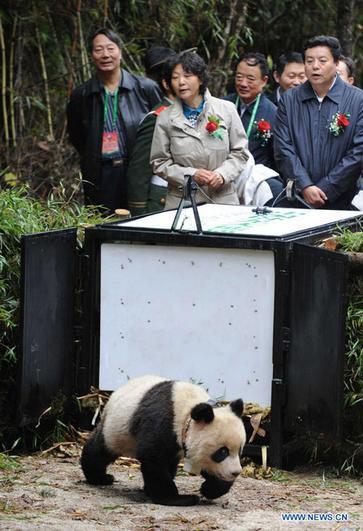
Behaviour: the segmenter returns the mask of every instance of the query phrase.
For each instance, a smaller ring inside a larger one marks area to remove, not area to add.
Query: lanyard
[[[117,88],[114,93],[113,95],[114,99],[113,109],[112,118],[112,127],[113,131],[115,129],[117,113],[118,103],[118,92],[119,88]],[[110,95],[110,93],[105,87],[105,92],[104,113],[104,123],[106,123],[106,120],[108,108],[108,99]]]
[[[247,139],[249,139],[251,132],[252,127],[255,119],[259,104],[261,96],[261,93],[259,93],[257,97],[255,102],[250,120],[248,126],[246,133]],[[240,99],[238,95],[235,103],[237,107],[240,101]]]

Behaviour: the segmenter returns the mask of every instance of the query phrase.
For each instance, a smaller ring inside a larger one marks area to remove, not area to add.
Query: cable
[[[283,189],[277,196],[273,202],[271,206],[272,207],[274,207],[278,201],[280,197],[281,198],[283,197],[281,197],[284,192],[286,192],[287,188],[287,187],[286,185],[284,189],[283,187]]]
[[[212,198],[211,199],[208,195],[199,185],[194,179],[194,182],[197,188],[212,204],[216,204],[216,200],[215,202]]]
[[[286,197],[287,201],[291,201],[299,202],[309,209],[312,209],[312,207],[299,195],[294,191],[293,190],[293,194],[290,199],[286,193]],[[277,203],[281,201],[282,197],[281,197],[284,192],[286,192],[289,186],[289,182],[284,189],[280,192],[273,202],[271,206],[272,207],[276,206]]]

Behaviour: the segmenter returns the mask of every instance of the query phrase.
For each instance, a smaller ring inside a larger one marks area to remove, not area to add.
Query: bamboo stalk
[[[19,135],[20,140],[23,135],[23,131],[25,127],[24,106],[24,96],[23,91],[19,89],[23,86],[22,79],[23,68],[24,48],[24,43],[23,32],[24,24],[20,18],[18,23],[17,34],[16,51],[15,74],[14,89],[17,94],[17,98],[14,104],[18,111],[16,115],[17,119],[17,128]]]
[[[76,76],[73,61],[74,56],[77,48],[78,34],[78,19],[74,23],[74,27],[71,45],[68,54],[66,50],[66,54],[69,73],[67,85],[66,97],[67,101],[69,100],[73,87]],[[67,117],[65,112],[64,117],[61,135],[58,143],[63,144],[66,135],[67,129]],[[81,5],[81,0],[77,0],[77,4],[76,13],[80,10]]]
[[[246,23],[247,9],[247,2],[240,0],[234,0],[229,3],[229,14],[228,14],[223,32],[223,39],[218,51],[216,60],[213,66],[222,71],[224,75],[219,74],[214,84],[214,89],[218,94],[223,93],[227,83],[228,76],[231,72],[232,57],[228,53],[228,48],[231,37],[236,35],[239,36],[243,27]]]
[[[81,59],[81,63],[83,75],[83,81],[88,80],[91,76],[91,72],[88,57],[87,50],[85,45],[82,26],[81,11],[81,0],[78,0],[77,9],[77,17],[79,32],[80,43]]]
[[[104,25],[105,27],[108,20],[109,1],[108,0],[104,0],[104,17]]]
[[[73,85],[76,78],[73,60],[77,48],[78,34],[78,19],[74,23],[74,28],[72,41],[69,52],[69,73],[67,89],[67,100],[68,100],[72,91]],[[81,0],[77,0],[77,5],[76,14],[80,10],[81,4]]]
[[[14,148],[17,144],[17,137],[15,123],[15,116],[14,103],[15,99],[14,82],[14,66],[15,44],[15,40],[17,28],[17,16],[15,16],[14,21],[12,34],[11,41],[10,55],[9,64],[9,84],[10,106],[10,114],[11,130],[12,142]]]
[[[41,43],[40,35],[38,26],[36,24],[35,28],[39,54],[41,67],[42,77],[43,77],[45,94],[47,113],[47,117],[49,133],[49,140],[52,141],[54,140],[54,136],[52,114],[50,100],[49,87],[46,67],[44,57],[43,51]]]
[[[4,130],[5,144],[7,148],[9,145],[9,130],[7,110],[6,93],[6,53],[3,28],[1,17],[0,18],[0,42],[2,62],[2,88],[1,86],[2,98],[3,116]]]

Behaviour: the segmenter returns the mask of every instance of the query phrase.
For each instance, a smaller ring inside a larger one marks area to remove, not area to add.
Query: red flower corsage
[[[271,124],[266,120],[262,119],[254,122],[254,126],[256,130],[256,136],[259,140],[260,138],[261,144],[262,146],[266,146],[272,135]]]
[[[208,121],[205,127],[205,128],[209,135],[219,139],[222,140],[223,138],[220,130],[226,128],[221,124],[222,120],[221,119],[214,115],[210,115],[209,117],[208,115]]]
[[[342,132],[343,133],[345,129],[350,123],[349,119],[351,114],[347,113],[342,113],[338,112],[332,116],[332,120],[329,125],[329,132],[335,136],[339,136]]]

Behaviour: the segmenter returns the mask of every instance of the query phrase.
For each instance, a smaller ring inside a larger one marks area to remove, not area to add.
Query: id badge
[[[118,136],[118,132],[116,131],[112,131],[114,132],[103,132],[102,141],[102,155],[105,157],[110,157],[116,154],[116,156],[119,152]]]

